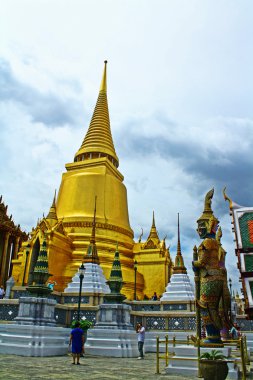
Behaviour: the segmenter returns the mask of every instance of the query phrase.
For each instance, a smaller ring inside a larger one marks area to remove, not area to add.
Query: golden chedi
[[[57,198],[55,196],[47,217],[43,218],[32,231],[28,242],[23,244],[16,260],[13,260],[13,270],[12,274],[17,284],[21,285],[23,277],[25,285],[31,281],[30,274],[34,268],[44,236],[46,236],[48,249],[49,271],[53,274],[52,281],[56,281],[55,289],[62,292],[77,271],[82,261],[92,261],[87,253],[94,225],[93,221],[95,200],[96,198],[96,219],[95,223],[96,235],[96,244],[99,262],[107,279],[109,276],[117,243],[120,254],[122,273],[124,284],[122,292],[129,299],[133,299],[134,289],[134,262],[136,254],[140,263],[137,273],[137,295],[139,299],[143,299],[145,293],[148,297],[152,297],[153,292],[162,293],[168,280],[170,260],[169,255],[164,242],[157,241],[155,246],[149,253],[149,259],[142,260],[143,247],[138,243],[133,242],[134,235],[129,222],[127,195],[127,191],[123,182],[124,178],[118,169],[119,161],[114,146],[111,132],[107,96],[107,61],[105,65],[99,93],[95,109],[88,130],[79,150],[75,154],[73,162],[66,164],[66,171],[63,175]],[[155,286],[154,278],[158,279],[158,286]],[[146,264],[144,271],[144,260]]]

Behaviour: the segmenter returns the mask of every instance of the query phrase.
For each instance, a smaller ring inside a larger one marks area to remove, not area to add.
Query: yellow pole
[[[166,366],[168,366],[168,335],[166,335],[165,338],[165,352]]]
[[[156,374],[157,374],[161,373],[159,371],[159,337],[160,336],[156,337]]]
[[[240,350],[241,354],[242,366],[242,380],[246,380],[246,366],[244,354],[244,347],[243,340],[244,339],[240,338]]]
[[[196,328],[197,344],[197,348],[198,368],[198,378],[203,377],[201,376],[200,367],[200,350],[201,330],[201,320],[199,303],[198,302],[200,298],[200,284],[199,269],[195,269],[194,275],[195,285],[195,293],[196,313]],[[197,247],[195,245],[193,253],[193,261],[197,261],[198,259]]]

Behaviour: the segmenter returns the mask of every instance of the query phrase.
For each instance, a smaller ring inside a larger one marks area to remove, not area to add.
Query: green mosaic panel
[[[245,264],[245,268],[247,272],[252,272],[253,270],[253,255],[244,255]]]
[[[249,232],[248,221],[253,221],[253,212],[245,212],[239,219],[239,224],[241,235],[242,240],[242,244],[243,248],[253,248],[253,242],[250,242],[250,236]]]

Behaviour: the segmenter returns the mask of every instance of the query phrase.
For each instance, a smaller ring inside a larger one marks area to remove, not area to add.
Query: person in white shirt
[[[138,323],[136,327],[136,333],[138,333],[138,345],[139,355],[138,359],[144,359],[143,349],[145,338],[145,329],[143,325],[142,327],[142,323]]]

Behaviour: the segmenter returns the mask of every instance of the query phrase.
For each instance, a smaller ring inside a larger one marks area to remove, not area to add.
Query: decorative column
[[[20,236],[16,236],[15,241],[14,250],[13,259],[17,259],[17,255],[19,248]]]
[[[6,280],[6,276],[7,262],[8,252],[9,242],[10,232],[6,232],[4,243],[3,256],[1,271],[1,275],[2,283],[4,284]]]

